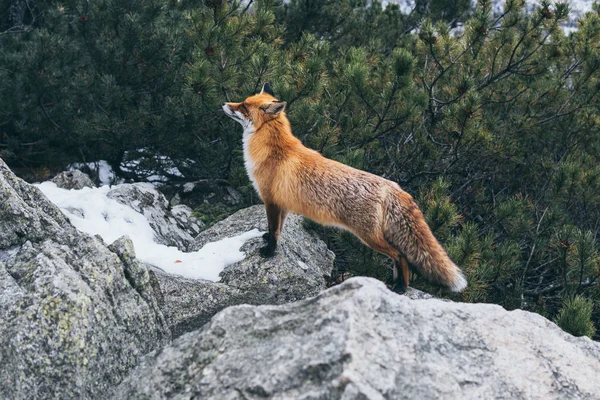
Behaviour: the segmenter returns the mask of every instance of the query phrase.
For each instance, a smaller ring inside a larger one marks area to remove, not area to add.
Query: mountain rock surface
[[[453,303],[434,299],[414,300],[391,292],[381,282],[368,278],[352,278],[307,300],[279,306],[235,306],[218,313],[203,329],[184,335],[165,348],[149,355],[115,391],[115,398],[124,399],[363,399],[598,399],[600,395],[600,344],[585,338],[574,338],[540,315],[522,311],[507,311],[497,305]]]

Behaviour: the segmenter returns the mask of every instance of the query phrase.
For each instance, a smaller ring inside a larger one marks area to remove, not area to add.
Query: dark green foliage
[[[416,9],[421,15],[425,15],[429,14],[430,17],[437,20],[442,20],[450,23],[451,26],[455,26],[457,22],[462,21],[467,17],[467,13],[470,8],[470,0],[455,0],[451,1],[443,0],[416,0]]]
[[[9,163],[22,167],[55,166],[74,160],[91,161],[103,157],[117,167],[125,151],[145,147],[161,152],[174,149],[173,142],[184,138],[171,135],[173,131],[189,130],[188,119],[180,105],[186,63],[190,56],[191,42],[185,38],[186,23],[182,12],[165,6],[162,0],[126,0],[122,1],[66,2],[36,2],[33,12],[38,16],[35,26],[20,34],[9,34],[1,36],[0,101],[0,150]]]
[[[202,221],[205,225],[204,229],[208,228],[213,225],[217,222],[224,219],[235,212],[239,208],[235,207],[228,206],[222,203],[217,203],[215,204],[206,204],[196,209],[193,214],[194,217]]]
[[[575,336],[584,336],[593,337],[595,330],[594,325],[591,318],[593,307],[592,303],[584,298],[576,295],[575,297],[567,299],[555,319],[555,322],[564,330]]]
[[[420,1],[410,15],[403,15],[397,6],[382,7],[378,1],[344,0],[309,0],[240,2],[221,0],[194,1],[122,0],[90,2],[37,2],[34,12],[23,16],[22,33],[0,35],[0,155],[14,167],[57,170],[69,162],[108,159],[116,169],[126,151],[145,149],[171,157],[189,179],[221,179],[238,188],[247,203],[260,202],[246,176],[241,153],[241,129],[220,111],[222,101],[239,101],[271,80],[276,96],[288,102],[287,112],[296,135],[307,145],[330,157],[397,182],[416,198],[437,237],[468,276],[469,288],[455,300],[495,302],[509,308],[524,308],[554,319],[563,305],[563,299],[578,296],[590,302],[592,322],[599,324],[600,140],[600,18],[597,7],[579,22],[577,32],[566,36],[559,26],[569,13],[567,4],[543,2],[529,14],[521,0],[508,0],[501,15],[492,15],[490,1],[482,0],[474,10],[467,11],[468,2]],[[339,276],[366,274],[385,280],[391,275],[389,260],[370,251],[349,233],[317,228],[336,252]],[[198,211],[212,221],[223,213],[217,208]],[[413,285],[443,294],[415,276]],[[4,29],[10,29],[8,16],[2,14]],[[462,31],[450,30],[459,22],[464,23]]]
[[[416,26],[416,19],[401,13],[398,5],[392,4],[384,9],[378,0],[292,0],[277,9],[277,17],[286,28],[286,39],[291,42],[297,41],[302,35],[309,33],[326,40],[336,49],[342,49],[350,46],[375,45],[382,51],[388,53],[393,49],[397,41],[401,40],[408,32]]]

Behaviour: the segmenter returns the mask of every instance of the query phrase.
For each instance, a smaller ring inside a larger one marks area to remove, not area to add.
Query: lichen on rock
[[[156,303],[148,279],[139,279],[147,274],[146,267],[133,259],[126,262],[111,250],[99,239],[77,231],[67,220],[60,210],[48,201],[38,189],[16,177],[0,159],[0,286],[0,394],[0,398],[13,399],[55,398],[60,399],[99,398],[112,386],[118,383],[137,363],[142,355],[167,343],[171,337],[161,312]],[[128,280],[126,271],[135,278]]]

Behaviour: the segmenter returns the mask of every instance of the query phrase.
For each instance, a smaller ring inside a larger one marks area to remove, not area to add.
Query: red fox
[[[292,133],[290,124],[285,113],[286,102],[277,100],[268,82],[259,94],[251,96],[239,103],[223,103],[222,107],[227,116],[243,125],[243,151],[246,170],[253,185],[265,204],[268,222],[268,231],[264,237],[268,244],[261,249],[261,255],[268,257],[274,254],[287,213],[292,212],[303,215],[323,225],[340,227],[351,232],[372,249],[389,257],[394,261],[393,276],[394,280],[393,289],[403,293],[409,285],[409,269],[407,261],[422,275],[427,279],[457,292],[464,290],[467,282],[461,271],[452,261],[432,233],[414,199],[396,183],[324,157],[320,153],[306,147]]]

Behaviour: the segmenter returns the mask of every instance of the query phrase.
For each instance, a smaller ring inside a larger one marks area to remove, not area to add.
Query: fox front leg
[[[279,232],[281,232],[283,228],[284,222],[287,216],[288,212],[289,211],[280,209],[279,226]],[[265,233],[264,233],[262,237],[264,241],[269,242],[272,235],[270,231],[270,230]]]
[[[267,242],[266,246],[262,247],[260,251],[261,256],[266,257],[270,257],[274,255],[279,239],[281,226],[282,226],[281,219],[282,215],[282,211],[279,207],[274,204],[270,203],[266,203],[265,206],[267,215],[268,223],[268,231],[263,237]]]

